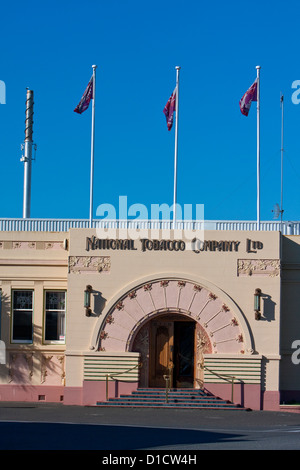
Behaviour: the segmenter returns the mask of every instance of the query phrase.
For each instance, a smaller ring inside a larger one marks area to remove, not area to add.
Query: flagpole
[[[281,220],[281,233],[283,228],[282,224],[283,216],[283,183],[283,157],[284,147],[283,143],[284,121],[284,97],[282,94],[280,99],[281,105],[281,109],[282,113],[281,120],[281,204],[280,208]]]
[[[93,91],[92,112],[92,119],[91,146],[91,160],[90,181],[90,209],[89,220],[90,228],[92,227],[93,211],[93,190],[94,168],[94,154],[95,132],[95,102],[96,80],[96,70],[97,66],[93,64],[92,69],[93,67]]]
[[[260,70],[261,66],[256,66],[257,72],[257,230],[260,230]]]
[[[175,230],[176,219],[176,215],[177,193],[177,170],[178,148],[178,131],[179,97],[179,74],[181,67],[179,66],[175,66],[176,72],[176,107],[175,120],[176,118],[175,125],[175,140],[174,161],[174,188],[173,209],[173,227]]]

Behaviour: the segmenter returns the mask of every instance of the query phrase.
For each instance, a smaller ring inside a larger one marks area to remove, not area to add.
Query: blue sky
[[[284,220],[299,220],[300,187],[300,105],[292,103],[292,83],[300,78],[299,43],[299,3],[295,1],[281,2],[263,0],[259,2],[219,1],[212,2],[167,0],[146,2],[140,0],[32,1],[1,4],[1,40],[0,79],[6,83],[6,105],[0,105],[1,210],[0,217],[22,217],[23,193],[23,168],[20,145],[24,140],[26,86],[34,91],[34,141],[37,146],[36,160],[33,164],[31,217],[48,218],[89,218],[91,106],[82,116],[73,112],[92,74],[92,65],[97,63],[96,127],[94,195],[94,216],[98,205],[108,203],[118,207],[119,196],[127,196],[128,205],[140,203],[150,208],[151,204],[173,204],[174,129],[168,132],[162,110],[175,86],[175,66],[181,66],[180,87],[178,169],[178,204],[205,204],[205,219],[256,220],[256,108],[254,103],[247,119],[239,110],[239,99],[256,78],[256,65],[261,65],[261,220],[271,220],[273,205],[280,202],[280,142],[281,123],[280,92],[284,94],[285,109],[284,156]]]

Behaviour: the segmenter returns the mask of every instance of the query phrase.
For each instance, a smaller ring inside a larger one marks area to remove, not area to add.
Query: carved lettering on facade
[[[95,250],[107,250],[136,251],[140,246],[141,252],[156,251],[164,251],[181,252],[185,251],[191,247],[192,251],[197,254],[204,252],[239,252],[242,242],[238,240],[204,240],[195,238],[188,244],[183,240],[178,240],[152,239],[144,238],[139,240],[140,245],[136,245],[137,241],[133,239],[100,239],[94,236],[86,238],[86,251]],[[242,248],[248,253],[257,253],[257,251],[263,249],[263,243],[260,241],[255,241],[248,238]]]
[[[202,240],[194,238],[192,242],[192,248],[194,252],[198,254],[202,252],[208,251],[215,252],[219,251],[220,252],[233,252],[231,251],[237,252],[239,248],[239,246],[241,242],[239,241],[228,241],[206,240]]]
[[[247,253],[257,253],[257,250],[259,250],[263,249],[263,243],[259,241],[254,241],[250,239],[247,239],[246,242],[246,249]]]
[[[98,239],[98,238],[94,236],[92,237],[87,237],[86,240],[86,250],[89,251],[89,250],[102,249],[109,250],[107,249],[116,250],[136,250],[135,243],[134,245],[135,240],[129,239]]]

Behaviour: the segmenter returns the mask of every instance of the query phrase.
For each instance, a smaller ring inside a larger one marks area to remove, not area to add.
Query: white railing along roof
[[[90,223],[88,219],[48,219],[32,218],[28,219],[18,218],[0,218],[0,231],[12,231],[67,232],[73,228],[90,228]],[[192,220],[176,221],[176,228],[183,230],[204,230],[257,231],[257,221],[246,221],[206,220],[202,221]],[[173,222],[169,220],[149,220],[131,219],[123,220],[93,219],[91,228],[132,229],[139,229],[168,230],[173,228]],[[270,221],[260,221],[260,231],[281,231],[286,235],[300,235],[300,221],[283,221],[274,220]]]

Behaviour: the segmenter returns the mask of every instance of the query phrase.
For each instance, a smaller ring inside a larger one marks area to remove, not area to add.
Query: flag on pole
[[[93,99],[93,76],[92,76],[81,99],[79,103],[73,111],[79,114],[83,113],[84,111],[88,109],[91,99]]]
[[[89,82],[79,103],[73,111],[80,114],[88,109],[91,99],[92,101],[92,118],[91,147],[91,161],[90,184],[90,227],[92,227],[93,221],[93,190],[94,168],[94,153],[95,131],[95,105],[96,83],[96,65],[92,65],[93,71],[92,76]]]
[[[252,101],[257,101],[257,79],[256,79],[249,89],[248,89],[239,102],[240,109],[243,115],[248,116],[250,109]]]
[[[164,108],[163,113],[165,114],[167,123],[168,130],[170,131],[172,127],[173,123],[174,115],[175,110],[176,112],[176,91],[177,87],[175,87],[175,88],[167,103]]]

